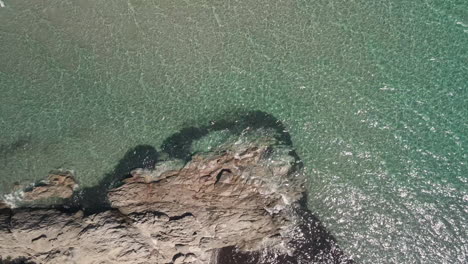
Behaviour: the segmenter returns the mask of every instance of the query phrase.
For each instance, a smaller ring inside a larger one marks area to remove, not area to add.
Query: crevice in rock
[[[44,234],[41,235],[37,237],[32,239],[31,242],[34,242],[43,238],[47,238],[48,237]]]
[[[174,255],[172,259],[173,262],[177,260],[179,258],[184,256],[184,254],[180,253],[178,253]]]
[[[223,182],[227,180],[231,175],[232,177],[232,171],[229,169],[223,169],[216,175],[216,179],[215,184],[217,184],[219,182]]]
[[[186,213],[185,213],[181,215],[177,216],[169,217],[169,221],[175,221],[180,220],[187,217],[194,217],[194,215],[192,213],[188,212]]]
[[[81,230],[78,234],[78,236],[80,236],[88,231],[96,228],[96,226],[90,224],[90,225],[87,226]]]
[[[170,219],[169,215],[161,211],[151,210],[152,211],[140,212],[136,212],[129,215],[131,218],[136,219],[140,219],[148,217],[148,216],[161,217],[169,218]]]

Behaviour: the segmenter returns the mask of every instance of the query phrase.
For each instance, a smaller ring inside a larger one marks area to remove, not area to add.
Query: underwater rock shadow
[[[276,138],[283,143],[290,146],[293,144],[290,136],[282,122],[280,121],[272,115],[261,111],[251,111],[249,112],[233,114],[235,117],[230,120],[225,119],[221,119],[211,122],[211,124],[199,127],[186,127],[175,133],[171,136],[164,140],[161,146],[162,151],[168,153],[171,157],[186,160],[186,161],[190,160],[191,155],[190,148],[193,142],[207,135],[211,132],[228,129],[231,133],[240,135],[246,128],[258,129],[259,128],[270,128],[275,130],[280,135]]]
[[[275,138],[280,142],[289,146],[293,146],[291,137],[283,123],[272,115],[262,111],[258,111],[238,112],[230,115],[231,119],[221,119],[211,122],[211,124],[199,127],[195,127],[193,126],[184,128],[164,140],[161,146],[161,150],[168,154],[173,158],[181,159],[186,161],[190,160],[192,154],[190,150],[193,142],[215,131],[229,130],[233,134],[239,135],[247,128],[255,129],[264,128],[269,128],[274,130],[279,135]],[[302,162],[296,152],[294,151],[290,153],[298,162],[295,166],[302,167]]]
[[[136,168],[145,168],[149,169],[154,168],[159,156],[158,151],[153,146],[147,145],[139,145],[129,150],[128,150],[112,171],[106,173],[103,179],[96,186],[84,188],[72,199],[76,204],[69,207],[78,207],[84,211],[86,215],[93,214],[109,210],[112,209],[107,199],[107,191],[110,189],[118,186],[121,180],[128,177],[131,171]]]
[[[236,117],[229,120],[225,119],[221,119],[204,126],[196,127],[188,127],[184,128],[165,139],[161,146],[162,151],[167,154],[169,158],[182,159],[180,160],[189,161],[192,155],[191,150],[192,143],[214,131],[219,131],[227,129],[233,134],[239,135],[248,127],[253,129],[264,128],[270,128],[277,132],[277,139],[284,144],[291,146],[292,142],[291,138],[284,125],[276,118],[272,115],[261,111],[251,111],[249,112],[239,112],[233,115]],[[128,177],[131,171],[136,168],[145,168],[149,169],[153,168],[161,155],[152,145],[139,145],[127,151],[112,171],[108,172],[100,181],[98,185],[90,187],[84,188],[79,192],[75,194],[70,203],[65,206],[71,210],[83,210],[86,215],[93,214],[109,210],[112,208],[107,199],[107,191],[112,188],[117,187],[120,181]],[[294,151],[290,153],[297,161],[294,165],[296,170],[303,166],[297,153]]]

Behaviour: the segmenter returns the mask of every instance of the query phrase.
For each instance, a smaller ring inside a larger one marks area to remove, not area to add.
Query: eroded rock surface
[[[209,263],[215,261],[213,257],[218,249],[234,246],[245,251],[269,248],[278,250],[284,253],[289,250],[290,232],[293,228],[294,214],[291,209],[296,205],[302,194],[302,176],[294,171],[296,161],[289,147],[272,142],[258,140],[270,144],[252,143],[233,144],[213,152],[196,155],[182,167],[170,165],[181,163],[173,160],[162,162],[153,170],[133,170],[132,177],[125,180],[123,185],[108,192],[108,198],[114,210],[84,217],[83,212],[68,213],[57,210],[31,209],[18,209],[2,215],[0,222],[0,257],[24,258],[39,263]],[[58,184],[53,186],[71,186],[67,177],[49,181]],[[36,190],[37,196],[41,196],[42,191]]]

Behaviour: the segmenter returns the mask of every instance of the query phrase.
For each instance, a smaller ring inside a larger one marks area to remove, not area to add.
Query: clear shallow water
[[[186,126],[205,124],[236,110],[259,110],[272,114],[286,126],[310,176],[309,201],[312,209],[337,239],[341,247],[361,263],[463,263],[467,257],[468,189],[468,155],[466,150],[468,130],[468,4],[464,1],[323,1],[77,1],[4,1],[6,6],[0,10],[0,189],[6,193],[15,181],[29,181],[43,178],[49,170],[62,167],[75,170],[80,184],[91,187],[113,169],[126,151],[140,144],[149,144],[159,148],[164,139]]]

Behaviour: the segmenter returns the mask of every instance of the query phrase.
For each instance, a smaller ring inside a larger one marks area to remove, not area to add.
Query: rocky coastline
[[[46,184],[30,189],[25,196],[29,202],[58,197],[66,201],[60,206],[33,206],[14,208],[0,201],[0,263],[145,263],[186,264],[273,263],[352,263],[337,245],[333,238],[305,206],[305,177],[300,169],[300,161],[291,146],[267,128],[250,128],[208,151],[194,153],[190,156],[184,155],[171,155],[148,166],[131,170],[127,177],[119,179],[107,188],[104,194],[107,206],[95,211],[86,210],[83,202],[75,202],[82,196],[72,175],[66,173],[51,174]]]

